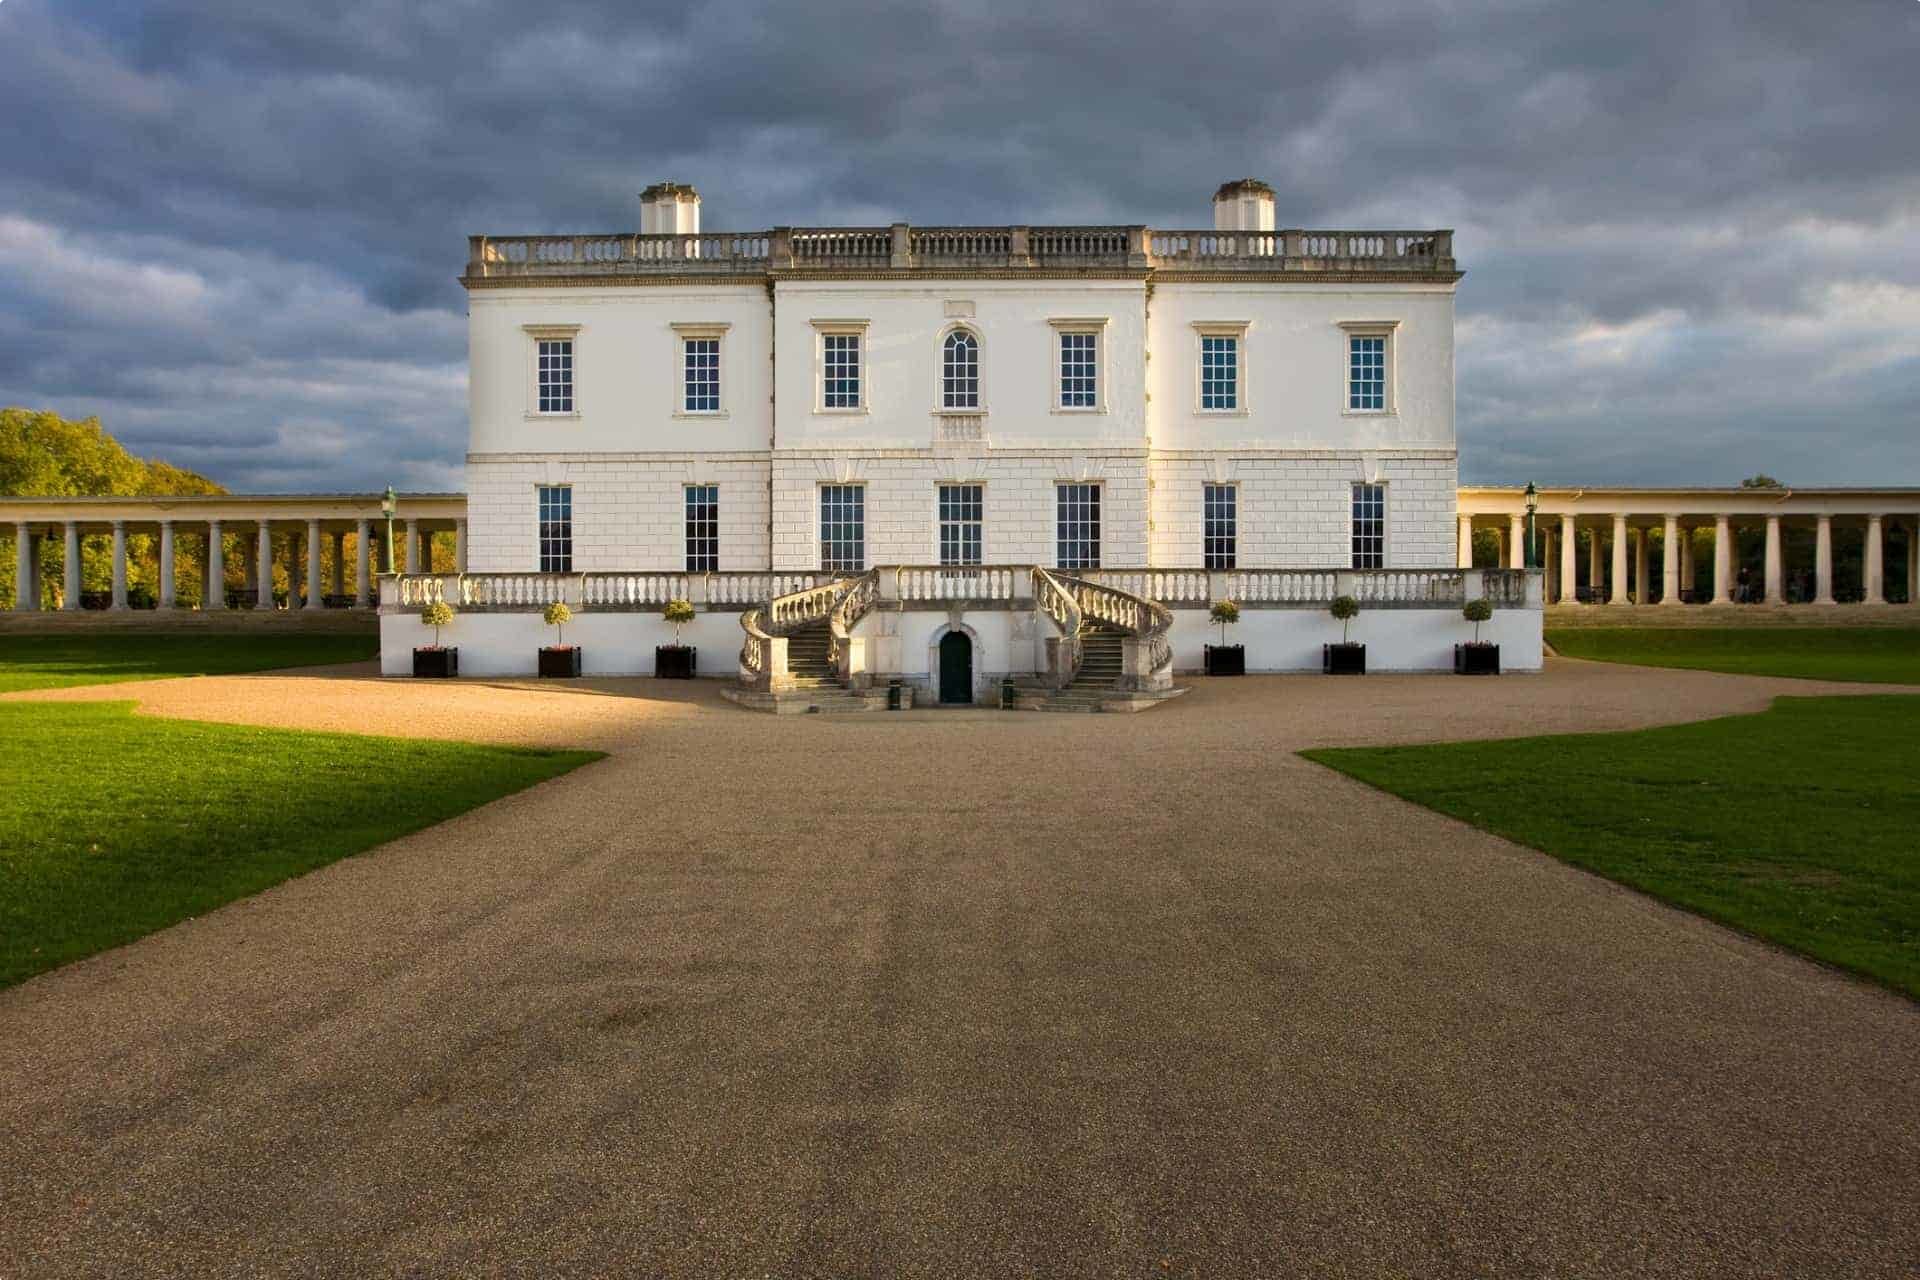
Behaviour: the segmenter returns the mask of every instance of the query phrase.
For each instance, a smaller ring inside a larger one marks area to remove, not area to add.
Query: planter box
[[[1500,675],[1500,651],[1499,644],[1481,642],[1454,645],[1454,669],[1456,674],[1467,675]]]
[[[582,668],[582,649],[578,646],[550,646],[540,648],[538,655],[538,674],[542,677],[570,678],[580,676]]]
[[[657,678],[691,679],[696,675],[696,649],[691,646],[668,645],[655,647],[655,674]]]
[[[1323,645],[1323,670],[1327,675],[1364,675],[1366,670],[1366,645],[1358,643],[1345,642]]]
[[[413,675],[417,678],[451,678],[457,676],[458,666],[458,647],[416,647],[413,651]]]
[[[1204,673],[1209,676],[1241,676],[1245,674],[1244,645],[1212,645],[1204,645]]]

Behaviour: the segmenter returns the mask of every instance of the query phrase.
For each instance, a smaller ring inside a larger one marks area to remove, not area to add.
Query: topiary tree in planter
[[[416,647],[413,651],[413,673],[415,677],[447,678],[457,675],[458,648],[441,646],[439,633],[443,627],[453,624],[456,612],[445,600],[436,599],[423,606],[420,615],[421,623],[434,628],[434,644],[429,647]]]
[[[1480,644],[1480,624],[1490,621],[1493,615],[1493,608],[1490,600],[1483,597],[1467,602],[1463,610],[1463,617],[1474,625],[1474,635],[1473,644]]]
[[[1350,644],[1350,622],[1360,611],[1358,600],[1349,594],[1336,597],[1331,603],[1329,610],[1332,616],[1343,623],[1343,635],[1342,644]]]
[[[1221,644],[1205,646],[1205,672],[1211,676],[1243,675],[1245,671],[1243,645],[1226,645],[1226,628],[1240,621],[1240,609],[1231,599],[1213,602],[1209,611],[1209,619],[1221,627]]]
[[[1462,611],[1463,617],[1474,624],[1474,639],[1467,644],[1455,646],[1455,673],[1469,675],[1498,674],[1500,670],[1499,645],[1494,643],[1483,643],[1480,638],[1480,624],[1491,620],[1494,612],[1491,601],[1484,597],[1467,602]]]
[[[682,643],[681,628],[695,619],[696,613],[691,601],[676,598],[668,601],[662,611],[662,618],[674,628],[674,643],[670,645],[656,647],[655,675],[662,678],[693,678],[696,666],[696,650]]]
[[[548,604],[543,613],[543,622],[555,628],[559,645],[541,647],[538,656],[538,672],[543,677],[576,677],[581,674],[582,654],[579,646],[569,646],[564,644],[564,625],[573,620],[573,612],[565,602],[556,600]]]
[[[1209,611],[1209,620],[1221,626],[1221,643],[1224,647],[1226,640],[1226,627],[1238,623],[1240,619],[1240,611],[1236,603],[1230,600],[1221,600],[1213,603]]]
[[[1323,670],[1330,674],[1365,674],[1365,645],[1350,642],[1350,622],[1360,611],[1359,601],[1351,595],[1342,595],[1332,599],[1328,612],[1343,623],[1343,637],[1340,643],[1323,646]]]

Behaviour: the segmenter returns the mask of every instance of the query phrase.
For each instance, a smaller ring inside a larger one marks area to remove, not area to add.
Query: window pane
[[[940,564],[952,566],[979,565],[982,561],[983,531],[983,486],[976,484],[943,485],[938,486],[938,524]]]
[[[825,485],[820,488],[821,568],[830,572],[859,572],[865,570],[864,523],[864,487],[857,485]]]
[[[1349,389],[1349,408],[1355,410],[1384,410],[1385,360],[1386,337],[1369,337],[1355,336],[1350,338]]]
[[[961,330],[948,335],[943,347],[942,407],[950,409],[972,409],[978,407],[978,342],[972,333]]]
[[[540,340],[537,344],[537,408],[540,413],[571,413],[573,409],[573,376],[572,372],[573,344],[571,340]]]
[[[685,377],[684,408],[686,412],[718,412],[720,407],[719,382],[719,339],[687,339],[684,344]]]
[[[1097,408],[1097,372],[1096,333],[1061,333],[1060,338],[1060,355],[1061,361],[1060,406],[1068,408]]]
[[[1203,488],[1203,567],[1210,569],[1231,569],[1236,567],[1237,543],[1237,491],[1235,486],[1226,484],[1206,484]]]
[[[1238,338],[1230,336],[1203,336],[1201,342],[1201,406],[1203,410],[1232,410],[1238,408]]]
[[[540,572],[571,573],[571,486],[539,486],[537,490],[538,553]]]
[[[685,491],[685,520],[686,568],[688,572],[719,572],[718,505],[718,485],[689,485]]]
[[[860,408],[860,336],[856,334],[828,334],[823,336],[823,406],[827,408]]]
[[[1352,509],[1352,567],[1356,569],[1376,569],[1384,567],[1385,504],[1385,486],[1377,484],[1357,484],[1353,486]]]
[[[1056,565],[1062,569],[1097,568],[1100,563],[1100,486],[1093,484],[1059,484],[1057,488],[1057,532]]]

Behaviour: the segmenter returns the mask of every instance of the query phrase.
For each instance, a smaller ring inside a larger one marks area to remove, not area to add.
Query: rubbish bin
[[[902,694],[902,681],[898,679],[891,679],[888,684],[887,693],[887,710],[896,711],[901,709]]]

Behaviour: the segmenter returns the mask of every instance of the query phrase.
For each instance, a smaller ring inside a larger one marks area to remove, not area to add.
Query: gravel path
[[[1555,661],[1544,676],[1485,682],[1429,677],[1201,681],[1189,696],[1137,717],[944,712],[777,720],[729,708],[710,687],[633,682],[429,684],[324,675],[216,677],[33,696],[140,699],[148,713],[361,731],[595,746],[614,754],[572,775],[0,995],[0,1275],[1424,1276],[1912,1275],[1920,1249],[1920,1007],[1351,782],[1291,754],[1304,746],[1630,727],[1761,709],[1773,695],[1874,689]]]

